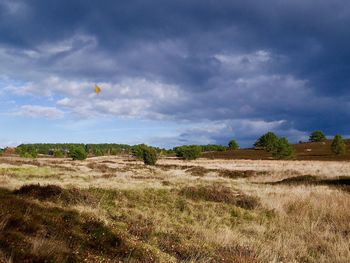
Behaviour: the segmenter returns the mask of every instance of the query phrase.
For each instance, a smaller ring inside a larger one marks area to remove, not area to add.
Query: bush
[[[20,155],[20,157],[27,158],[37,158],[38,153],[36,149],[35,148],[30,146],[30,147],[23,148],[21,147],[17,147],[16,149],[16,153]]]
[[[63,158],[64,157],[64,153],[62,151],[58,150],[54,151],[53,157],[54,156],[56,158]]]
[[[176,156],[182,158],[186,160],[194,160],[198,158],[200,156],[201,152],[201,147],[196,145],[188,146],[184,145],[186,146],[175,147]]]
[[[272,132],[269,132],[263,135],[255,142],[254,147],[260,147],[264,149],[269,152],[273,151],[275,148],[278,141],[278,137]]]
[[[234,150],[238,149],[239,147],[238,143],[233,139],[231,140],[230,140],[228,144],[229,148],[229,149]]]
[[[331,149],[334,154],[339,155],[345,154],[346,150],[346,146],[344,141],[341,135],[337,134],[334,138],[331,145]]]
[[[20,157],[25,158],[33,158],[33,159],[37,158],[37,153],[35,152],[24,152],[20,154]]]
[[[309,137],[309,141],[312,142],[318,142],[325,141],[326,139],[326,138],[323,132],[319,130],[315,130],[317,131],[312,132],[310,136]]]
[[[198,146],[201,147],[201,151],[203,152],[218,151],[223,151],[227,150],[227,147],[226,147],[222,145],[209,144],[207,145],[202,145]]]
[[[272,149],[272,153],[275,158],[282,159],[289,159],[294,157],[295,153],[295,151],[292,145],[290,145],[288,141],[285,137],[281,137],[276,143],[273,150]]]
[[[146,144],[140,144],[138,145],[134,145],[132,148],[132,155],[136,157],[138,159],[142,160],[143,158],[143,149],[149,146],[145,145]]]
[[[93,155],[96,156],[104,156],[105,155],[103,151],[99,149],[95,149],[93,152]]]
[[[69,155],[72,159],[73,160],[85,160],[87,158],[87,154],[85,150],[81,145],[80,147],[76,147],[72,149],[71,150],[69,154]]]
[[[155,149],[148,147],[143,147],[142,150],[142,154],[143,160],[145,165],[155,165],[157,160],[157,151]]]

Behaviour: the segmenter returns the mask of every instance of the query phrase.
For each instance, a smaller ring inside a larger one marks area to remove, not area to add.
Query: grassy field
[[[0,262],[350,262],[350,162],[322,161],[225,160],[204,159],[188,162],[171,158],[159,160],[155,167],[148,167],[130,157],[101,157],[75,162],[65,159],[43,158],[32,160],[13,157],[1,157],[0,165]]]

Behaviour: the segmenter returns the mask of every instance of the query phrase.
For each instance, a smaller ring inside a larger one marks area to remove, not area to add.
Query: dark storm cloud
[[[270,122],[284,120],[289,123],[283,130],[307,131],[318,128],[323,129],[329,134],[340,132],[349,134],[350,80],[350,2],[346,0],[328,1],[324,0],[308,1],[297,0],[235,1],[189,0],[169,1],[80,1],[8,1],[0,0],[0,45],[6,49],[5,58],[13,58],[13,63],[0,64],[0,68],[9,75],[14,72],[22,78],[34,81],[41,76],[36,71],[73,80],[78,79],[118,83],[126,79],[143,78],[153,82],[159,82],[176,87],[183,98],[166,104],[163,100],[152,102],[149,110],[170,119],[208,121],[228,121],[238,119],[263,120]],[[50,53],[45,48],[55,44],[59,47]],[[212,139],[221,142],[220,138],[213,132]],[[32,73],[27,72],[28,65],[32,65]]]

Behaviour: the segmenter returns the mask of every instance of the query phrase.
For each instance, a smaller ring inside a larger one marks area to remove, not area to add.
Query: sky
[[[0,147],[13,146],[21,143],[60,142],[149,144],[166,148],[186,144],[225,144],[234,137],[242,147],[250,147],[258,137],[269,130],[292,141],[307,140],[310,131],[321,129],[328,137],[339,133],[348,137],[350,133],[350,0],[263,0],[175,0],[103,0],[99,1],[85,0],[0,0]],[[94,93],[94,84],[101,86],[101,94]]]

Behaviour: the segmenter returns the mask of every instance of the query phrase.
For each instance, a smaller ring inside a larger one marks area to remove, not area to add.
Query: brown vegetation
[[[140,162],[116,156],[92,158],[84,161],[73,162],[67,159],[39,158],[35,165],[27,163],[27,159],[13,158],[0,158],[0,182],[3,187],[0,191],[0,262],[197,262],[325,262],[346,262],[350,257],[350,205],[349,182],[350,166],[347,162],[220,160],[201,159],[191,162],[173,159],[160,159],[156,167],[147,167]]]
[[[331,161],[339,160],[337,161],[346,160],[350,160],[350,151],[343,155],[335,155],[331,150],[331,141],[325,141],[323,142],[301,143],[292,145],[296,152],[295,158],[298,160],[333,160]],[[268,160],[273,159],[273,155],[269,153],[262,149],[239,149],[235,150],[231,150],[219,152],[211,152],[205,153],[201,156],[211,159],[237,159],[260,160]],[[346,144],[350,150],[350,141],[347,141]]]

